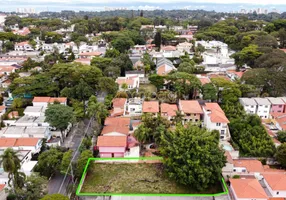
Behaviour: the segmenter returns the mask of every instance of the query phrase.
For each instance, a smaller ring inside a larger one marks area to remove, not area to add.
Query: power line
[[[84,135],[78,147],[77,148],[77,149],[74,154],[71,160],[67,170],[65,174],[64,178],[59,189],[58,193],[60,193],[66,178],[68,174],[67,171],[68,173],[70,166],[72,171],[73,171],[72,169],[72,163],[76,156],[78,152],[80,147],[81,147],[83,141],[86,135],[90,125],[93,118],[94,117],[91,117],[87,127],[84,133]],[[72,173],[72,180],[73,178],[73,172]]]

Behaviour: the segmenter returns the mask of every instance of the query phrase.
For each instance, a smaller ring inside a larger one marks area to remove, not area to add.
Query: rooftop
[[[127,135],[129,134],[129,126],[115,126],[109,125],[111,126],[104,126],[101,133],[103,135],[110,133],[115,132]]]
[[[124,107],[125,104],[127,100],[126,98],[115,98],[112,100],[113,106],[114,107]]]
[[[257,104],[255,100],[253,99],[255,98],[239,98],[240,101],[245,105],[255,105],[256,107]]]
[[[254,98],[254,99],[257,103],[259,105],[271,105],[271,104],[267,98]]]
[[[206,110],[212,112],[208,115],[210,116],[210,120],[215,123],[229,123],[229,121],[227,117],[226,117],[224,112],[217,103],[205,103],[205,108]]]
[[[176,116],[176,111],[178,111],[177,105],[175,104],[162,103],[161,106],[161,113],[167,113],[167,116]]]
[[[28,146],[36,146],[38,143],[40,139],[38,138],[0,138],[0,147],[11,147]]]
[[[254,160],[242,160],[236,159],[238,160],[234,160],[234,166],[237,167],[245,167],[248,172],[264,172],[264,169],[262,163],[260,161],[256,160],[252,159]]]
[[[159,102],[157,101],[144,101],[143,103],[143,107],[142,111],[146,113],[159,113]]]
[[[270,104],[278,105],[285,104],[285,102],[280,98],[268,97],[267,99],[272,103]]]
[[[179,100],[179,109],[183,111],[185,113],[204,114],[203,113],[203,112],[201,107],[198,101],[194,100]]]
[[[266,180],[268,184],[271,188],[272,190],[279,191],[286,191],[286,174],[263,174],[264,179]]]
[[[116,117],[118,118],[112,117],[107,117],[105,120],[104,125],[106,126],[110,125],[115,126],[129,126],[130,124],[130,118],[126,117]]]
[[[126,147],[127,145],[127,136],[99,136],[97,142],[97,146],[102,147]]]
[[[237,197],[243,199],[268,199],[268,197],[264,190],[258,181],[259,180],[253,179],[230,179],[230,182],[233,189]]]

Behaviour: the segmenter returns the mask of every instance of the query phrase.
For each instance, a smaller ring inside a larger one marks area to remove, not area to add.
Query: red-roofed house
[[[15,150],[21,150],[30,151],[33,153],[37,153],[40,151],[42,144],[42,140],[39,138],[0,138],[0,149],[12,148]]]
[[[266,200],[269,198],[260,184],[257,179],[230,179],[230,191],[232,195],[234,200]]]
[[[125,151],[126,153],[127,141],[127,136],[99,136],[97,140],[97,145],[99,152],[100,157],[124,157]]]
[[[86,65],[90,65],[91,63],[91,59],[87,58],[79,58],[73,61],[79,63]]]
[[[157,115],[159,112],[159,102],[157,101],[144,101],[143,103],[142,112],[145,113],[151,113],[155,116],[157,116]]]
[[[102,130],[101,135],[108,136],[124,136],[128,135],[133,131],[130,131],[130,118],[119,117],[115,118],[111,117],[107,117],[105,121],[105,125]]]
[[[29,28],[25,27],[23,29],[15,30],[13,32],[14,34],[24,36],[28,35],[30,32]]]
[[[281,197],[286,198],[286,174],[274,174],[270,173],[272,174],[263,174],[264,179],[263,180],[266,186],[270,193],[271,193],[272,197]]]
[[[80,59],[92,59],[92,58],[101,56],[103,54],[100,52],[83,52],[85,53],[80,53],[79,56]]]
[[[225,140],[229,139],[230,136],[229,135],[228,125],[229,121],[225,115],[224,111],[223,111],[217,103],[205,103],[205,106],[203,106],[204,120],[204,124],[207,129],[212,131],[213,130],[218,130],[220,133],[220,138],[221,140]]]
[[[23,41],[25,42],[16,43],[14,46],[15,51],[34,51],[33,46],[32,48],[32,44],[31,46],[28,41]]]
[[[173,104],[163,103],[159,106],[161,106],[161,116],[166,118],[170,121],[174,121],[173,120],[176,115],[177,110],[178,112],[178,108],[176,104]]]
[[[53,104],[55,102],[59,102],[60,104],[67,105],[67,98],[65,97],[34,97],[33,102],[33,106],[38,107],[47,107],[49,103],[50,104]]]
[[[184,116],[183,119],[183,124],[190,122],[197,122],[201,120],[201,116],[203,113],[203,111],[198,101],[194,100],[179,100],[179,106],[178,104],[179,109]]]
[[[127,99],[125,98],[116,98],[112,100],[113,106],[113,108],[111,112],[111,116],[122,116],[124,113],[125,103],[126,105]]]

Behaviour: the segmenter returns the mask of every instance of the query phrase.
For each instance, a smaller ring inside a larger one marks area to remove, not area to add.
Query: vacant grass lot
[[[176,184],[175,182],[169,179],[166,175],[162,173],[162,164],[142,164],[144,163],[137,164],[133,163],[127,164],[122,164],[92,163],[89,167],[88,172],[81,191],[83,193],[108,193],[131,194],[145,193],[154,194],[176,194],[209,193],[215,193],[222,192],[221,184],[219,183],[215,186],[206,191],[198,192],[189,187],[184,186]]]
[[[140,84],[139,89],[143,89],[152,93],[155,92],[157,92],[157,89],[154,85],[150,84]]]

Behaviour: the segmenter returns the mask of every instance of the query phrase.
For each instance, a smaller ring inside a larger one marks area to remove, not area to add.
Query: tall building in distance
[[[266,9],[262,8],[258,8],[256,9],[249,9],[251,10],[241,9],[237,12],[243,14],[251,14],[255,12],[258,14],[267,14],[271,12],[274,13],[279,13],[280,15],[280,11],[279,10],[275,8],[271,10]]]
[[[36,12],[34,8],[17,8],[16,12],[18,13],[29,14],[35,14]]]

